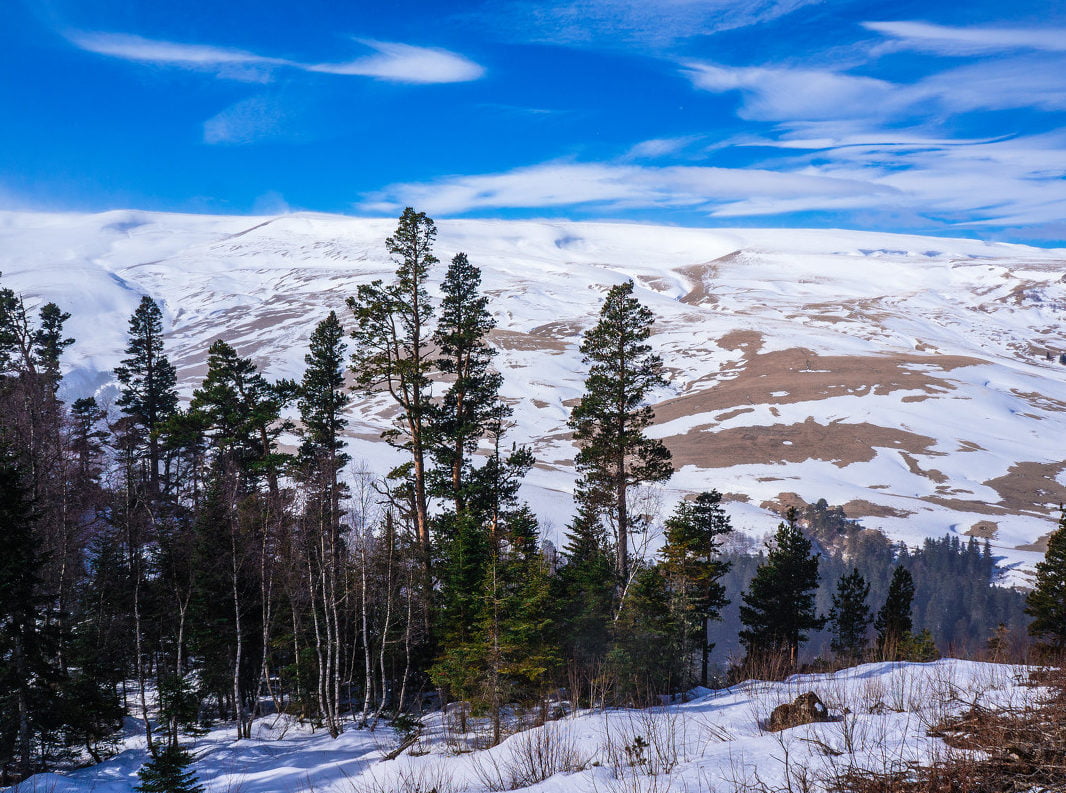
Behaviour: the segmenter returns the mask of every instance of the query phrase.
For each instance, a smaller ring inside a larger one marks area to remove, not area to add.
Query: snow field
[[[824,791],[847,770],[896,771],[947,757],[953,750],[927,732],[946,718],[978,705],[988,708],[1022,708],[1041,695],[1041,689],[1023,685],[1028,669],[1021,667],[947,659],[931,663],[873,663],[828,674],[793,676],[782,682],[749,681],[718,691],[697,688],[689,701],[647,709],[585,710],[511,735],[496,747],[485,749],[488,724],[471,718],[471,732],[458,734],[456,714],[428,713],[420,740],[394,760],[382,760],[400,741],[384,723],[373,732],[350,723],[336,741],[284,717],[265,717],[255,723],[252,740],[234,742],[232,728],[223,726],[189,743],[197,759],[193,767],[208,793],[477,793],[512,789],[552,793],[737,793],[768,791]],[[143,739],[131,720],[123,752],[102,764],[66,775],[40,774],[9,790],[13,793],[127,793],[137,784],[136,771],[145,756]],[[828,706],[833,721],[770,733],[763,728],[773,708],[811,690]]]

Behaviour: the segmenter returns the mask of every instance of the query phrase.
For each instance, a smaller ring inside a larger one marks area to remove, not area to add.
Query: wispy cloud
[[[484,68],[470,60],[447,50],[419,47],[401,43],[382,42],[370,40],[358,40],[363,44],[377,51],[375,55],[343,63],[314,65],[306,68],[313,71],[342,75],[357,75],[408,83],[437,83],[464,82],[478,79],[484,75]]]
[[[391,211],[405,205],[415,205],[439,214],[454,214],[476,210],[507,208],[539,208],[593,204],[603,208],[621,209],[635,207],[688,207],[702,209],[713,215],[716,204],[747,197],[802,198],[829,197],[867,204],[872,196],[888,193],[894,189],[845,178],[827,177],[812,173],[785,173],[767,170],[688,166],[651,167],[617,163],[578,163],[552,162],[500,173],[453,177],[429,183],[410,183],[393,185],[367,198],[362,207],[366,209]]]
[[[731,67],[705,63],[687,62],[682,71],[696,87],[713,92],[741,91],[745,99],[739,114],[744,118],[755,120],[779,120],[796,118],[815,119],[851,117],[878,113],[895,90],[895,86],[883,80],[828,71],[798,68],[752,67]]]
[[[862,25],[870,30],[892,38],[897,46],[942,55],[966,56],[1025,49],[1058,52],[1066,51],[1066,29],[1060,28],[952,27],[917,21],[887,21],[883,22],[866,22]]]
[[[835,71],[770,66],[762,67],[738,67],[692,62],[682,63],[682,71],[697,88],[717,93],[739,91],[744,99],[737,115],[750,120],[777,121],[812,121],[830,119],[882,119],[931,115],[931,111],[954,112],[1032,108],[1047,110],[1066,110],[1066,59],[1056,55],[1031,54],[972,63],[930,75],[908,85]]]
[[[576,46],[621,46],[635,43],[655,47],[666,46],[683,39],[747,27],[777,19],[806,6],[821,3],[825,0],[662,0],[656,3],[645,0],[559,0],[544,2],[518,1],[503,4],[489,15],[494,26],[508,30],[520,40]]]
[[[264,71],[282,68],[290,68],[310,72],[369,77],[381,80],[405,83],[454,83],[479,79],[485,71],[482,66],[458,54],[444,49],[423,47],[402,43],[367,40],[356,40],[362,45],[374,50],[375,54],[343,63],[310,63],[266,56],[243,50],[196,44],[191,44],[154,40],[128,34],[73,32],[66,37],[76,46],[90,52],[132,61],[212,71],[223,77],[239,79],[260,79]]]

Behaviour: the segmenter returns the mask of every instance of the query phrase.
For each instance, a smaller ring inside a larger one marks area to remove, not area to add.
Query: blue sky
[[[409,203],[437,217],[567,217],[711,226],[839,227],[944,234],[1047,244],[1066,242],[1066,2],[905,0],[886,3],[801,0],[512,0],[438,3],[344,0],[8,0],[0,43],[0,207],[91,210],[127,208],[223,213],[270,213],[301,209],[392,216]]]

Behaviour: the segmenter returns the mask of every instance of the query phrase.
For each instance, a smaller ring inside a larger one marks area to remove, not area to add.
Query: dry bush
[[[465,788],[456,783],[451,773],[443,762],[423,762],[409,765],[391,765],[385,770],[371,771],[357,778],[346,778],[352,793],[464,793]]]
[[[539,783],[559,773],[571,773],[583,770],[588,766],[589,757],[581,751],[579,743],[571,733],[568,725],[550,722],[541,727],[515,735],[496,749],[477,753],[471,756],[472,767],[481,785],[491,791],[515,790]]]
[[[1019,791],[1066,791],[1066,673],[1060,668],[1034,674],[1032,683],[1046,688],[1038,696],[1022,702],[993,706],[972,705],[961,714],[946,719],[929,730],[928,734],[943,739],[949,748],[946,754],[929,765],[880,773],[851,768],[836,779],[831,789],[845,793],[1015,793]]]

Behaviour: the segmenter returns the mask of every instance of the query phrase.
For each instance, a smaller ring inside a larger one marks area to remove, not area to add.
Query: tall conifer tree
[[[385,441],[409,454],[409,461],[392,472],[392,477],[405,482],[412,520],[428,569],[430,558],[429,498],[427,486],[428,426],[431,420],[430,375],[433,365],[430,324],[433,308],[426,288],[430,267],[439,261],[431,252],[437,229],[429,217],[408,207],[402,213],[395,233],[385,241],[387,248],[397,266],[395,280],[387,285],[380,280],[359,286],[355,296],[348,298],[347,304],[356,321],[351,336],[355,342],[351,365],[358,389],[367,395],[384,391],[401,410],[395,427],[382,435]]]
[[[664,385],[661,360],[647,343],[653,324],[653,314],[633,296],[634,284],[629,281],[610,288],[601,308],[597,324],[586,333],[580,350],[590,369],[585,381],[585,393],[572,411],[569,423],[579,450],[575,462],[580,476],[574,498],[591,514],[603,515],[614,532],[616,568],[623,587],[628,581],[629,557],[629,533],[639,524],[629,512],[629,498],[631,487],[643,483],[664,481],[673,474],[670,452],[661,441],[647,437],[644,432],[653,422],[653,412],[647,401],[653,389]]]
[[[161,312],[155,300],[145,295],[129,321],[129,332],[126,356],[115,370],[115,375],[122,388],[116,404],[132,419],[135,427],[134,436],[146,446],[148,474],[155,492],[159,492],[160,439],[159,432],[162,425],[177,409],[176,370],[165,355]]]
[[[912,627],[911,609],[915,591],[913,576],[903,565],[898,565],[894,568],[885,603],[878,613],[874,621],[874,626],[877,632],[878,649],[886,660],[895,659],[901,650],[901,645],[910,638]]]
[[[832,598],[832,607],[829,616],[833,637],[830,644],[831,649],[839,657],[848,661],[855,661],[862,657],[867,645],[867,635],[870,625],[870,609],[868,603],[870,585],[859,572],[857,567],[850,573],[841,577]]]
[[[681,501],[666,525],[666,542],[661,551],[663,572],[669,584],[674,608],[681,633],[680,643],[683,656],[688,659],[695,649],[700,659],[700,684],[707,687],[709,680],[709,654],[713,646],[709,639],[709,622],[721,620],[721,610],[729,603],[721,580],[731,565],[719,558],[720,537],[732,531],[730,519],[721,506],[721,494],[716,491],[700,493],[693,501]]]
[[[812,552],[812,545],[796,524],[796,511],[790,508],[785,521],[780,524],[768,551],[766,562],[760,565],[743,598],[739,616],[745,628],[740,632],[741,641],[747,649],[749,661],[772,657],[781,651],[788,663],[794,666],[797,662],[799,645],[807,639],[807,632],[822,627],[824,621],[817,616],[815,598],[818,582],[818,556]]]

